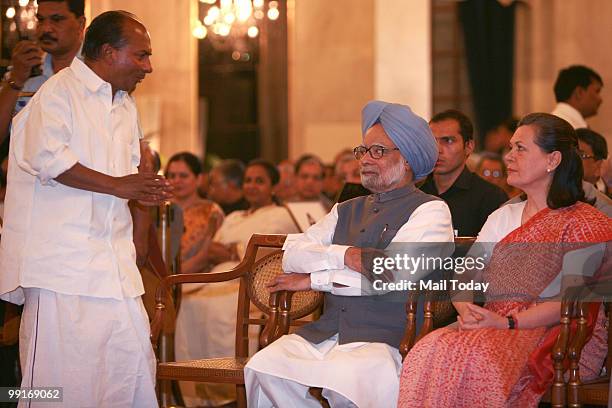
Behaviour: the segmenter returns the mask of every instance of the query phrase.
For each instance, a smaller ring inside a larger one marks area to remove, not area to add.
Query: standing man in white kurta
[[[149,339],[148,321],[141,299],[143,284],[136,265],[132,220],[127,200],[152,203],[168,197],[170,188],[165,180],[151,173],[136,173],[140,157],[136,106],[129,95],[151,70],[151,44],[146,28],[132,14],[112,10],[93,20],[86,33],[83,49],[84,60],[74,59],[70,66],[47,80],[25,108],[14,118],[10,151],[4,227],[0,255],[0,293],[3,299],[20,304],[25,302],[20,334],[22,387],[63,387],[63,407],[151,407],[157,405],[155,395],[155,359]],[[28,406],[55,406],[45,402],[30,401]]]
[[[360,163],[361,183],[374,194],[353,199],[334,206],[328,215],[304,233],[289,235],[284,246],[283,268],[286,273],[278,277],[271,290],[303,290],[312,289],[326,292],[324,313],[319,320],[301,328],[294,334],[284,336],[255,355],[244,368],[249,407],[320,407],[319,403],[308,394],[308,387],[320,387],[332,407],[357,406],[361,408],[396,406],[402,357],[397,350],[405,329],[405,297],[393,293],[373,295],[361,289],[362,268],[361,259],[365,248],[385,249],[391,243],[453,242],[453,232],[450,212],[446,202],[415,189],[414,180],[424,178],[434,167],[438,154],[436,142],[426,121],[416,115],[406,106],[374,101],[367,104],[362,113],[363,143],[353,151]]]
[[[595,116],[602,102],[601,91],[603,87],[603,81],[600,75],[590,68],[582,65],[573,65],[561,70],[559,73],[554,85],[554,92],[557,103],[552,113],[553,114],[567,121],[575,129],[589,127],[585,119]]]

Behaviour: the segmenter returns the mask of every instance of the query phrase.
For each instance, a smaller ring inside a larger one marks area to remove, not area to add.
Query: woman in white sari
[[[234,346],[239,280],[224,283],[185,285],[181,304],[177,319],[175,346],[177,361],[213,357],[226,357],[234,355]],[[208,261],[215,265],[211,272],[226,271],[237,265],[244,255],[249,240],[254,233],[294,233],[299,232],[287,209],[274,203],[272,192],[273,186],[279,181],[279,173],[273,165],[263,160],[254,160],[247,165],[243,185],[244,195],[250,206],[247,210],[233,212],[226,217],[209,248]],[[234,386],[225,384],[201,384],[181,382],[181,390],[186,406],[217,406],[229,403],[235,399]],[[251,342],[250,350],[253,355],[256,350],[256,342]]]

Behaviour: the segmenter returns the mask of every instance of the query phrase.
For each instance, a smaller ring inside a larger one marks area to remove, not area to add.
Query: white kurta
[[[140,297],[144,291],[141,277],[136,265],[131,214],[125,199],[66,186],[53,180],[77,163],[110,176],[120,177],[136,172],[139,161],[139,132],[135,102],[122,90],[113,96],[112,87],[80,60],[75,58],[71,65],[47,80],[28,104],[13,120],[10,148],[4,231],[0,245],[0,293],[3,299],[16,303],[25,303],[20,335],[23,378],[22,386],[59,386],[64,388],[64,407],[155,406],[155,359],[149,339],[149,328]]]
[[[69,187],[53,180],[77,163],[104,174],[119,177],[135,173],[140,160],[137,112],[134,101],[122,90],[113,99],[111,85],[100,78],[76,57],[70,66],[48,79],[24,109],[13,119],[9,158],[7,191],[5,201],[3,237],[0,246],[0,293],[3,299],[15,303],[23,303],[22,287],[38,287],[65,294],[121,299],[143,295],[144,290],[135,259],[131,215],[126,200],[110,195]]]
[[[182,301],[177,318],[175,340],[175,349],[177,361],[214,357],[225,357],[234,356],[239,280],[229,282],[212,284],[200,284],[184,285]],[[239,256],[243,257],[249,240],[254,233],[271,234],[281,234],[297,232],[297,228],[286,209],[275,205],[271,205],[259,209],[252,213],[245,211],[235,211],[228,215],[214,237],[214,241],[225,245],[236,244]],[[231,401],[235,398],[234,385],[217,385],[211,386],[189,382],[180,382],[181,389],[186,406],[201,406],[220,405]],[[237,265],[239,261],[228,261],[215,266],[210,272],[226,271]],[[257,333],[253,333],[250,350],[253,354],[257,349]]]
[[[580,112],[570,105],[564,102],[559,102],[556,106],[552,113],[552,114],[561,118],[569,122],[571,126],[575,129],[582,128],[587,128],[588,125]]]
[[[245,377],[249,407],[305,407],[315,403],[308,400],[308,387],[322,387],[325,394],[332,396],[330,404],[339,399],[338,406],[353,404],[361,408],[395,406],[399,388],[399,376],[401,369],[401,357],[397,349],[382,343],[357,342],[340,345],[337,341],[337,335],[319,344],[313,344],[294,334],[282,337],[258,353],[250,360],[245,369]],[[319,271],[311,275],[313,289],[331,291],[337,295],[357,296],[361,294],[359,283],[361,279],[353,279],[358,273],[344,266],[344,253],[348,247],[331,244],[338,219],[337,205],[329,214],[303,234],[291,236],[286,240],[283,267],[286,272],[307,273],[307,269]],[[393,238],[392,243],[439,242],[453,242],[453,232],[450,211],[444,201],[430,201],[418,207]],[[356,286],[341,289],[333,287],[333,283],[352,284]]]

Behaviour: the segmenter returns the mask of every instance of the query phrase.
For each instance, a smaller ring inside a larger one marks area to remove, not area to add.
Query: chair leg
[[[178,381],[170,380],[157,380],[157,389],[158,401],[161,407],[178,406],[185,406],[180,389]],[[161,362],[174,361],[175,358],[174,353],[174,340],[173,335],[166,333],[162,333],[160,337],[158,354]]]
[[[246,408],[247,406],[246,389],[244,384],[237,384],[236,386],[237,402],[237,408]]]
[[[178,381],[172,381],[171,383],[172,395],[176,404],[177,405],[181,407],[182,407],[186,406],[183,400]]]

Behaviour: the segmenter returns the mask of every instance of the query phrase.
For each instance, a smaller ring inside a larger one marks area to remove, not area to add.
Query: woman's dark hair
[[[272,186],[275,186],[280,180],[280,174],[276,167],[270,162],[263,159],[254,159],[249,162],[246,167],[245,170],[253,166],[260,166],[264,168],[269,177],[271,181]]]
[[[94,18],[86,31],[83,44],[82,54],[89,60],[96,60],[100,58],[103,44],[108,44],[115,49],[119,49],[123,47],[127,44],[127,38],[125,38],[123,28],[126,20],[132,20],[139,23],[135,15],[126,11],[120,10],[114,10],[105,12]]]
[[[545,113],[533,113],[526,116],[519,122],[518,126],[533,126],[536,130],[535,144],[548,154],[558,150],[561,154],[561,160],[554,172],[547,198],[548,208],[555,209],[572,205],[579,201],[584,201],[585,195],[582,185],[583,171],[582,162],[578,154],[578,144],[575,131],[568,122],[556,116]]]
[[[171,163],[181,161],[185,163],[196,177],[202,173],[202,164],[198,157],[193,154],[189,152],[181,152],[172,156],[169,160],[166,166],[165,174],[167,177],[168,170]]]

